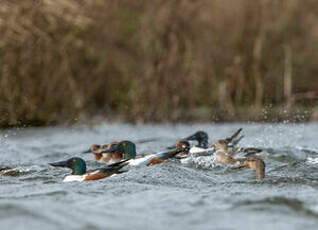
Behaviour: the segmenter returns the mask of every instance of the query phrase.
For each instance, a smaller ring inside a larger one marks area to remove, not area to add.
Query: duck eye
[[[73,159],[74,164],[77,160],[75,159]]]

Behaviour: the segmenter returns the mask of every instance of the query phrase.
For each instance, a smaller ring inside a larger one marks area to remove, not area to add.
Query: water
[[[0,217],[1,229],[167,229],[191,230],[196,229],[222,230],[241,229],[318,229],[318,144],[317,139],[318,123],[304,124],[233,124],[219,125],[211,124],[189,125],[145,125],[135,126],[123,124],[107,124],[96,126],[57,127],[16,130],[5,130],[0,133],[0,152],[1,160],[0,167],[17,167],[9,176],[0,176]],[[69,170],[51,167],[46,163],[66,159],[75,155],[82,157],[87,160],[89,168],[99,167],[101,164],[94,162],[92,154],[76,154],[92,144],[126,139],[138,142],[137,149],[139,153],[144,154],[162,150],[173,143],[179,137],[184,137],[200,129],[207,131],[212,140],[227,137],[239,127],[243,127],[244,138],[240,145],[266,148],[265,152],[261,154],[266,164],[266,177],[263,181],[256,180],[253,172],[247,169],[236,170],[225,167],[206,168],[182,165],[176,161],[168,161],[163,164],[131,171],[102,180],[83,183],[76,182],[68,183],[61,182]]]

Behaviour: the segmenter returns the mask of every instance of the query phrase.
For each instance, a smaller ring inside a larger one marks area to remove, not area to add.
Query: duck
[[[219,140],[215,143],[214,143],[212,147],[215,148],[214,158],[214,162],[226,165],[229,165],[236,169],[243,168],[249,168],[254,170],[256,174],[256,178],[259,179],[263,179],[265,176],[265,162],[260,158],[255,156],[251,157],[251,155],[253,155],[262,151],[261,149],[253,148],[235,148],[230,151],[229,152],[228,145],[228,141],[226,140]],[[235,158],[235,154],[236,155],[241,152],[245,153],[244,157],[242,158]]]
[[[231,153],[229,152],[228,151],[228,142],[224,140],[219,140],[212,145],[215,151],[214,154],[214,159],[215,163],[217,163],[235,165],[237,161],[233,158]]]
[[[211,153],[214,149],[210,147],[209,148],[209,143],[208,141],[209,137],[207,133],[203,131],[198,131],[193,134],[185,138],[184,138],[180,140],[192,141],[196,141],[199,143],[198,144],[191,147],[189,153],[192,154],[198,154],[198,155]],[[242,130],[242,128],[240,128],[231,136],[225,139],[224,139],[229,147],[235,147],[240,141],[244,136],[239,136]],[[170,149],[174,147],[175,146],[171,147],[167,147]]]
[[[263,160],[263,159],[256,157],[248,157],[242,161],[241,160],[241,164],[235,168],[249,168],[254,170],[256,174],[256,178],[259,179],[264,179],[265,177],[265,168],[266,166],[264,161]]]
[[[63,182],[67,182],[78,181],[80,182],[85,181],[98,180],[109,177],[115,174],[119,174],[127,171],[122,171],[121,169],[128,164],[127,160],[120,161],[112,164],[109,164],[105,167],[87,171],[86,166],[86,161],[81,158],[77,157],[73,157],[69,159],[68,160],[50,163],[48,164],[55,167],[64,167],[68,168],[72,170],[72,173],[64,178]]]
[[[0,170],[0,175],[3,176],[17,176],[19,175],[19,171],[15,168],[9,167],[1,167]]]
[[[174,149],[178,143],[178,142],[187,141],[197,141],[198,143],[199,144],[190,147],[189,153],[200,153],[207,152],[208,146],[208,138],[209,138],[207,133],[203,131],[197,131],[197,132],[185,138],[183,138],[177,141],[176,144],[171,146],[167,147],[167,149]]]
[[[136,147],[134,143],[130,141],[125,140],[118,143],[118,144],[114,145],[110,148],[102,150],[98,153],[112,153],[112,154],[116,153],[121,155],[123,159],[128,160],[129,166],[148,166],[162,163],[166,160],[170,158],[172,158],[178,154],[182,154],[182,152],[185,152],[189,150],[189,146],[185,144],[185,145],[180,144],[179,146],[174,149],[157,153],[153,154],[137,156],[136,151]]]
[[[89,149],[81,153],[93,153],[96,161],[98,162],[105,163],[113,163],[123,159],[125,158],[120,154],[115,152],[116,153],[101,153],[102,150],[108,149],[112,147],[117,144],[119,143],[115,141],[108,144],[102,145],[93,144]]]
[[[2,174],[9,170],[13,170],[12,169],[11,167],[0,167],[0,174]]]

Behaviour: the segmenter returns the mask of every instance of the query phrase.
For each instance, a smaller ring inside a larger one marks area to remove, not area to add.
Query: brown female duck
[[[240,152],[243,152],[247,154],[244,156],[249,156],[259,152],[262,150],[255,148],[235,148],[230,151],[228,151],[228,142],[225,140],[219,140],[212,146],[216,149],[215,156],[215,162],[218,163],[234,166],[234,168],[249,168],[253,169],[256,173],[256,178],[259,179],[263,179],[265,176],[265,164],[263,160],[261,158],[255,157],[234,158],[234,156]]]

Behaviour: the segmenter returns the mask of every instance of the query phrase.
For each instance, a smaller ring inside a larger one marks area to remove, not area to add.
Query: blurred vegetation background
[[[303,121],[318,118],[318,7],[317,0],[203,0],[199,1],[189,0],[89,0],[69,0],[65,1],[47,0],[0,0],[0,126],[5,127],[27,124],[38,125],[65,123],[87,120],[97,117],[135,122],[184,121],[274,121],[286,119]]]

